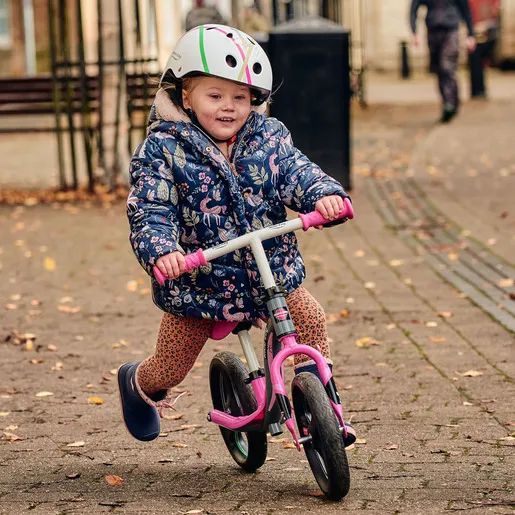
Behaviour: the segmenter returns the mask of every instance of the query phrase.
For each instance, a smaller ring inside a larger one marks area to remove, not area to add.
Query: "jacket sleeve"
[[[279,149],[278,154],[278,160],[279,176],[277,181],[279,194],[284,204],[295,211],[303,213],[312,212],[315,208],[315,203],[323,197],[330,195],[348,196],[340,183],[325,173],[294,146],[290,133],[282,123],[277,122],[279,126],[277,132]]]
[[[417,13],[419,8],[421,4],[421,0],[413,0],[411,1],[410,12],[410,24],[411,30],[413,34],[416,34],[417,24]]]
[[[471,12],[468,0],[457,0],[457,5],[463,19],[467,27],[468,35],[470,36],[474,36],[474,31]]]
[[[130,229],[130,240],[134,252],[143,268],[151,275],[153,266],[158,258],[176,250],[183,251],[178,243],[179,235],[179,227],[177,218],[178,202],[178,193],[174,182],[172,170],[173,160],[173,149],[168,148],[172,143],[168,140],[160,140],[154,135],[146,139],[135,152],[130,165],[130,190],[127,203],[127,212]]]

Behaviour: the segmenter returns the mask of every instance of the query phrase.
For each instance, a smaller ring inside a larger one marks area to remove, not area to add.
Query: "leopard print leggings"
[[[165,313],[162,319],[159,331],[155,354],[142,362],[138,368],[137,378],[140,387],[148,396],[162,390],[167,390],[181,383],[193,366],[199,354],[210,335],[213,324],[212,320],[183,317]],[[303,287],[299,287],[287,296],[287,302],[290,313],[298,334],[298,341],[316,348],[330,361],[330,353],[325,313],[322,307],[314,297]],[[308,360],[307,356],[298,355],[294,357],[296,366]]]

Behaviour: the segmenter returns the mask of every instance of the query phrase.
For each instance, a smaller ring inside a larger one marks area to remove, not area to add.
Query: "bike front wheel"
[[[299,432],[301,438],[311,436],[310,440],[304,443],[304,450],[311,469],[319,486],[324,494],[328,499],[338,501],[348,494],[350,486],[350,473],[344,445],[344,440],[340,431],[338,421],[322,384],[316,376],[307,372],[303,372],[294,377],[292,384],[292,397],[296,421]]]
[[[248,371],[238,356],[231,352],[220,352],[215,355],[211,362],[210,369],[210,389],[214,408],[234,416],[248,415],[257,408],[257,403],[250,385],[244,383],[248,376]],[[220,426],[220,430],[225,443],[232,457],[241,468],[252,473],[264,464],[267,454],[267,434],[263,431],[251,431],[243,432],[231,430]]]

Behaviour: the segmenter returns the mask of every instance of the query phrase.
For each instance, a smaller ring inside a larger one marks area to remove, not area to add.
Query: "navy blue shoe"
[[[151,441],[158,437],[160,432],[160,418],[156,407],[148,403],[140,394],[136,386],[136,370],[139,363],[124,363],[118,370],[118,383],[123,416],[125,424],[130,434],[135,438],[142,441]]]
[[[348,447],[356,442],[356,432],[352,426],[349,422],[344,421],[346,431],[346,435],[344,438],[344,443],[345,447]],[[295,368],[295,375],[299,374],[302,372],[308,372],[313,374],[320,379],[318,369],[315,363],[310,363],[306,365],[301,365]],[[333,385],[335,389],[336,393],[339,399],[339,395],[337,391],[333,379]],[[332,364],[328,363],[329,367],[332,373]]]

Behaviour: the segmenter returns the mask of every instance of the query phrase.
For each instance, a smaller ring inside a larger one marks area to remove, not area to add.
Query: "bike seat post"
[[[260,368],[259,363],[251,339],[249,331],[244,328],[237,333],[248,367],[250,373],[257,372]]]

